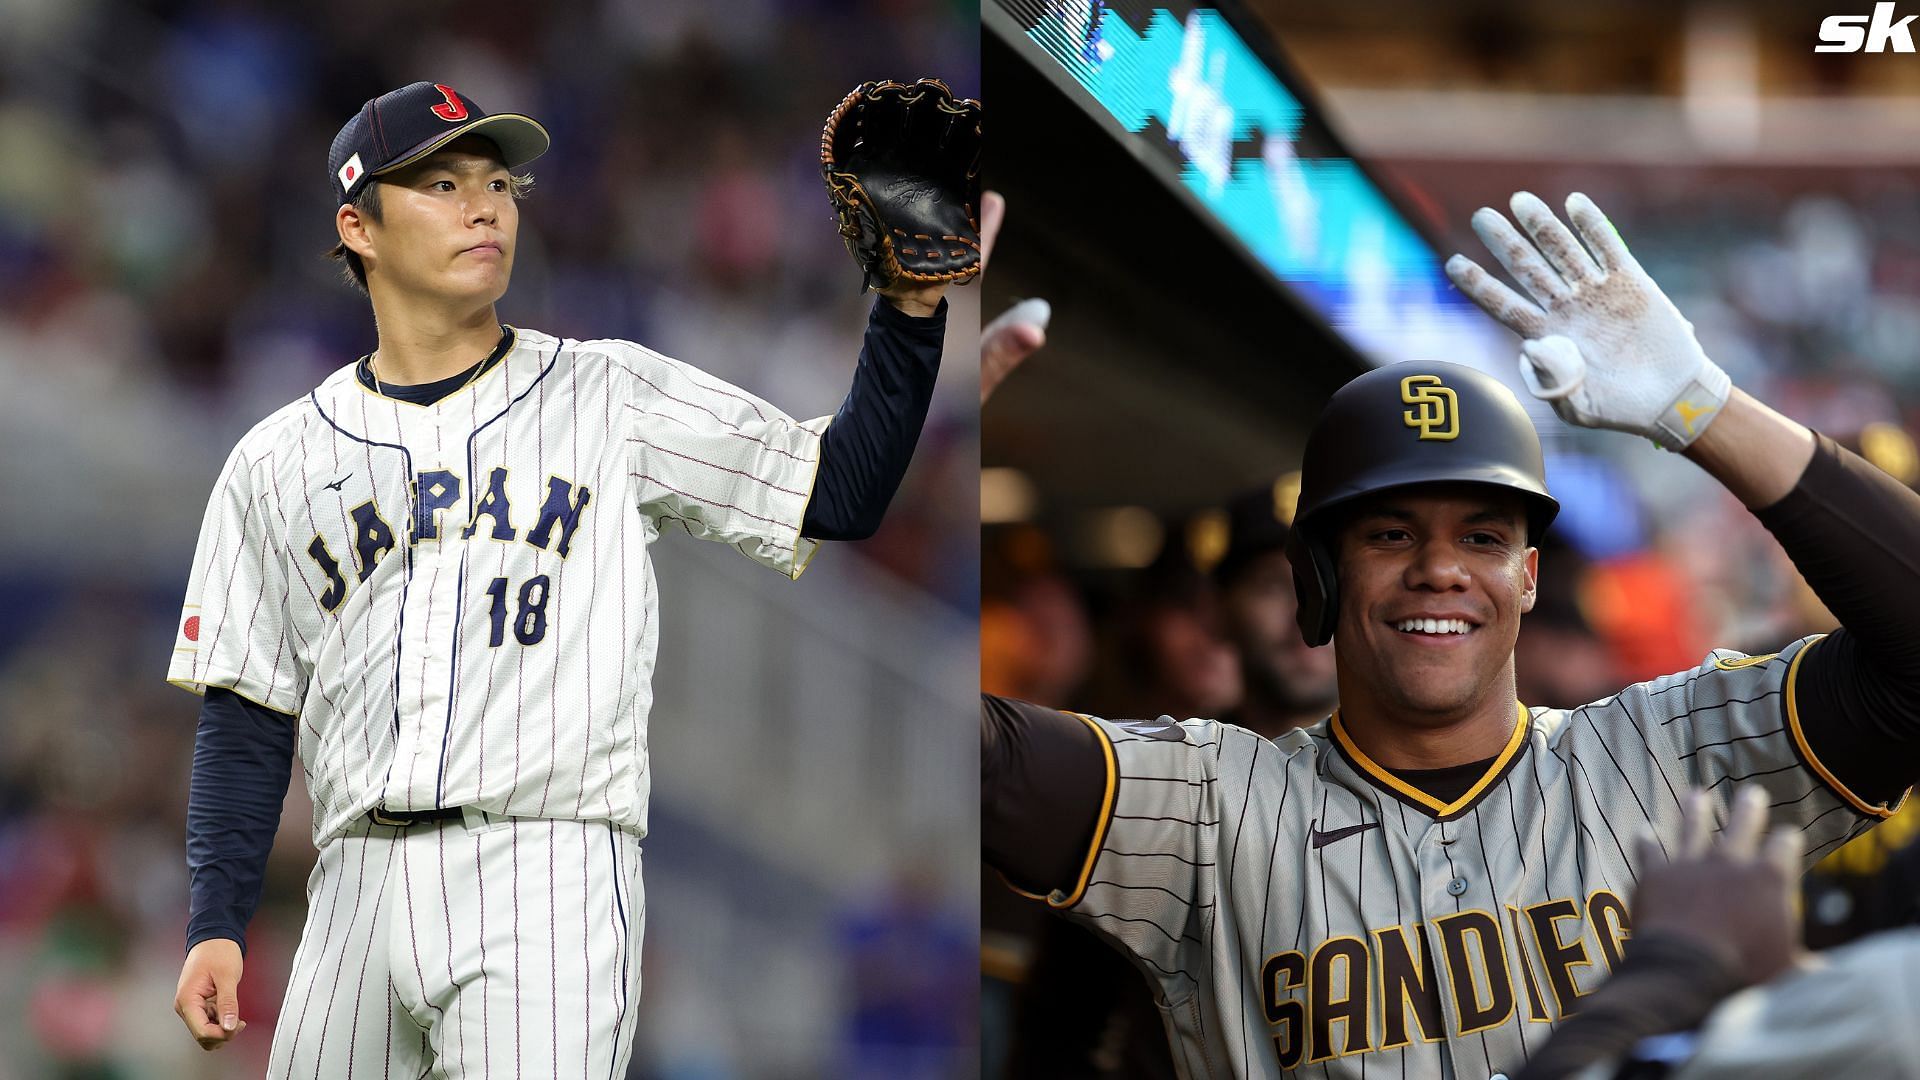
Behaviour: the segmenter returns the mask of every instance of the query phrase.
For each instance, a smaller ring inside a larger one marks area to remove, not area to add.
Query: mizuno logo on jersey
[[[1625,903],[1611,891],[1598,890],[1584,901],[1562,897],[1523,908],[1507,905],[1499,913],[1473,909],[1438,916],[1428,923],[1372,929],[1367,935],[1332,937],[1310,951],[1288,950],[1269,956],[1261,968],[1258,991],[1280,1066],[1290,1070],[1302,1064],[1406,1046],[1417,1038],[1428,1041],[1462,1037],[1506,1025],[1523,1009],[1527,1021],[1549,1022],[1574,1015],[1579,1001],[1598,981],[1594,972],[1576,975],[1603,962],[1609,971],[1617,967],[1630,926]]]
[[[484,531],[488,539],[501,542],[521,540],[535,548],[566,557],[592,497],[590,489],[554,475],[547,478],[544,498],[530,530],[515,526],[508,468],[494,467],[476,498],[467,499],[463,477],[449,470],[423,470],[412,480],[407,540],[409,545],[442,540],[442,528],[458,529],[462,541]],[[369,499],[348,511],[352,536],[330,538],[323,532],[315,534],[305,551],[328,583],[317,600],[326,611],[335,611],[345,599],[350,587],[336,550],[351,553],[358,582],[367,582],[382,559],[397,546],[397,534],[375,500]],[[471,506],[462,525],[443,522],[443,515]],[[337,490],[352,474],[324,487]],[[531,492],[523,492],[523,505],[532,502]]]

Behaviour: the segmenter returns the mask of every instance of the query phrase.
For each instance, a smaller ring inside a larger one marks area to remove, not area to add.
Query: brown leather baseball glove
[[[829,115],[821,136],[821,169],[845,244],[864,273],[862,288],[887,289],[902,279],[923,284],[964,283],[979,273],[981,102],[957,97],[938,79],[922,79],[910,84],[891,81],[863,83],[847,95]]]

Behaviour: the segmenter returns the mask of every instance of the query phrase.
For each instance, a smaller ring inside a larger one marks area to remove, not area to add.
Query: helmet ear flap
[[[1333,639],[1338,613],[1337,574],[1332,553],[1324,543],[1311,537],[1296,524],[1288,538],[1287,551],[1294,579],[1297,604],[1297,624],[1308,646],[1323,646]]]

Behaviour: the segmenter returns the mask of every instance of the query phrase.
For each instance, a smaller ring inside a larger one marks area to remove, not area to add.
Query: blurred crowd
[[[325,158],[333,133],[371,96],[421,78],[450,83],[491,110],[528,112],[552,132],[553,150],[537,162],[504,320],[571,337],[625,337],[707,369],[803,417],[831,414],[846,391],[870,300],[836,233],[818,174],[818,131],[829,109],[860,79],[937,75],[978,96],[978,7],[963,0],[758,0],[729,4],[587,0],[397,4],[350,0],[291,5],[252,0],[2,0],[0,7],[0,425],[0,1019],[0,1077],[259,1076],[303,911],[310,820],[296,781],[250,943],[242,1006],[254,1030],[222,1055],[203,1055],[169,1014],[187,914],[183,824],[196,701],[160,681],[199,521],[222,459],[245,429],[374,345],[370,311],[321,254],[334,242]],[[878,537],[840,552],[965,629],[977,602],[976,514],[971,504],[978,426],[965,377],[943,381],[912,469]],[[789,1071],[805,1075],[876,1042],[861,1002],[890,995],[901,977],[899,965],[817,973],[830,995],[820,1044],[786,1048]],[[824,900],[822,918],[855,926],[928,925],[970,935],[971,911],[933,903],[922,889]],[[765,1062],[749,1052],[675,1053],[701,1035],[652,1025],[635,1076],[749,1076]],[[972,1042],[969,1014],[945,1009],[946,1023],[884,1024],[879,1043],[934,1047],[908,1075],[947,1075]],[[970,357],[979,317],[971,289],[954,293],[948,356]],[[736,1000],[727,1017],[759,1008]]]

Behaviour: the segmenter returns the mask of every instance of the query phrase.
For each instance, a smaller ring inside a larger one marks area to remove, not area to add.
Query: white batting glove
[[[1476,233],[1532,298],[1523,298],[1468,258],[1456,254],[1445,263],[1449,278],[1482,309],[1525,339],[1519,368],[1528,388],[1571,424],[1643,434],[1669,450],[1682,450],[1704,431],[1727,403],[1731,379],[1701,349],[1688,322],[1633,257],[1605,215],[1582,193],[1571,194],[1566,207],[1579,241],[1538,197],[1521,191],[1512,197],[1511,210],[1532,240],[1525,238],[1498,212],[1484,207],[1471,218]]]

